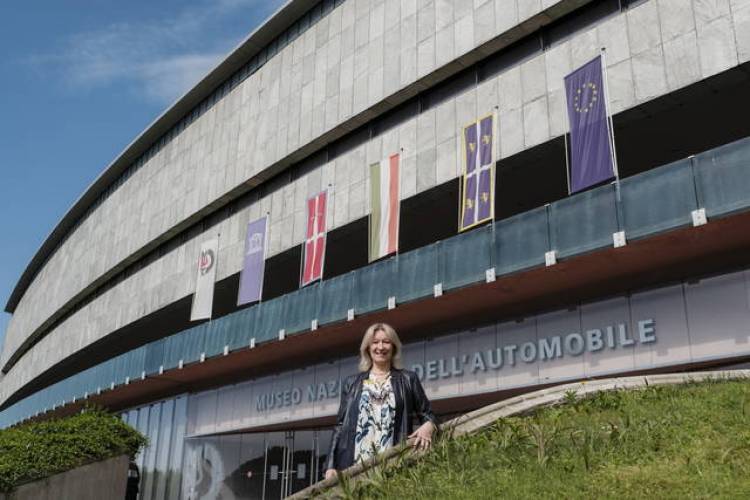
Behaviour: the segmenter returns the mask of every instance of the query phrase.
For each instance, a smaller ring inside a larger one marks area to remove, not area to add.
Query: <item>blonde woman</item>
[[[416,374],[401,367],[402,346],[398,335],[390,325],[383,323],[375,323],[366,330],[360,348],[359,373],[344,380],[341,389],[341,402],[326,464],[326,479],[334,477],[337,470],[342,470],[357,462],[365,460],[406,439],[410,440],[415,448],[424,450],[431,446],[432,436],[437,428],[437,420]],[[414,431],[414,418],[419,421],[419,427]]]

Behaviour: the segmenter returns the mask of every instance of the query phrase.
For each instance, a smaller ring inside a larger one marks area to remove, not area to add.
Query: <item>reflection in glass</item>
[[[222,455],[224,468],[222,480],[227,490],[232,492],[231,498],[238,498],[238,494],[241,489],[241,484],[238,477],[235,473],[238,469],[240,464],[241,444],[242,435],[227,435],[221,437],[219,443],[219,451]]]
[[[174,399],[161,402],[161,419],[159,427],[159,441],[156,445],[156,462],[154,472],[154,487],[153,498],[160,500],[166,498],[166,492],[169,469],[169,454],[173,427],[174,405]]]
[[[183,396],[176,399],[175,402],[173,432],[170,445],[170,454],[169,473],[165,498],[172,500],[176,500],[180,499],[180,487],[182,479],[182,464],[185,435],[187,416],[187,402],[188,398]]]
[[[285,462],[287,459],[287,438],[283,432],[267,433],[266,444],[266,458],[265,479],[264,500],[273,500],[283,498],[284,487],[286,480],[286,471]]]
[[[159,403],[150,406],[150,412],[148,424],[148,432],[147,436],[150,444],[145,451],[144,467],[141,470],[141,478],[140,498],[143,500],[149,500],[154,498],[153,493],[154,483],[156,473],[155,469],[156,463],[156,451],[159,445],[159,426],[161,414],[161,404]],[[144,479],[143,472],[147,472]]]
[[[148,435],[148,424],[150,409],[151,408],[147,406],[140,408],[137,412],[136,424],[135,427],[142,435]],[[142,449],[136,458],[136,463],[140,471],[140,485],[139,489],[142,489],[148,474],[144,466],[145,460],[149,447]],[[141,499],[145,498],[142,493],[139,495]]]
[[[120,416],[125,422],[149,438],[149,445],[137,455],[135,461],[138,466],[141,476],[139,487],[140,499],[177,500],[181,498],[180,493],[182,470],[183,447],[187,415],[187,398],[183,396],[127,411]]]
[[[325,473],[323,466],[331,435],[331,430],[284,431],[265,433],[251,433],[185,438],[188,421],[188,397],[182,396],[121,413],[119,417],[149,438],[149,446],[142,450],[136,458],[141,475],[139,500],[155,499],[272,500],[283,498],[322,479]]]
[[[234,473],[234,480],[237,487],[238,498],[254,500],[259,500],[263,498],[263,493],[265,462],[265,440],[263,434],[258,433],[254,434],[245,434],[241,435],[241,442],[240,465]]]
[[[291,489],[286,494],[303,489],[311,484],[311,479],[314,475],[315,437],[313,431],[298,431],[294,433],[294,445],[291,460],[291,467],[288,475]]]
[[[206,498],[220,500],[232,500],[236,498],[234,494],[224,481],[226,469],[224,459],[220,451],[220,438],[213,437],[199,440],[188,440],[186,449],[185,466],[184,498],[192,500]]]
[[[332,430],[318,430],[316,433],[316,446],[317,450],[316,457],[317,457],[316,464],[316,476],[313,483],[324,479],[325,473],[325,462],[327,458],[330,446],[332,435]]]

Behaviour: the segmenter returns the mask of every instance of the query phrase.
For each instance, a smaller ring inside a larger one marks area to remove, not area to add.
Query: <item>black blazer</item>
[[[356,428],[363,382],[368,377],[368,372],[362,372],[346,378],[341,385],[341,400],[335,428],[332,436],[330,450],[325,463],[325,469],[344,469],[354,464],[354,453]],[[394,441],[395,445],[407,438],[413,431],[414,418],[416,417],[420,425],[429,420],[437,427],[438,421],[431,409],[430,403],[416,374],[410,370],[391,369],[391,382],[395,397],[396,406],[394,422]]]

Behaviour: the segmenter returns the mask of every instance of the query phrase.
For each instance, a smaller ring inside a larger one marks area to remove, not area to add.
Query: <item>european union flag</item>
[[[599,56],[565,77],[565,84],[571,140],[571,157],[570,180],[571,192],[577,192],[610,179],[614,178],[614,169],[611,138],[610,139],[602,72],[602,57]]]

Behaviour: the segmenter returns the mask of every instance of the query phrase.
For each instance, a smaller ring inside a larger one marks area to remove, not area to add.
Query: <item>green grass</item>
[[[437,442],[433,450],[416,463],[407,466],[374,471],[369,478],[346,487],[346,496],[357,498],[461,499],[504,498],[750,498],[750,382],[718,382],[651,388],[641,390],[601,393],[589,399],[577,400],[571,394],[566,405],[542,410],[531,416],[501,420],[477,434],[452,440],[444,439]]]

